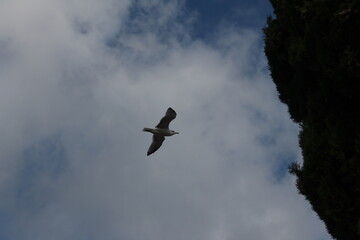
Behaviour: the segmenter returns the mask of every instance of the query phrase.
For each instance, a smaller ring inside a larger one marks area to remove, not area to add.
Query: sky
[[[248,1],[212,0],[208,1],[152,0],[141,1],[119,0],[32,0],[1,0],[0,8],[0,240],[61,240],[65,239],[88,240],[157,240],[161,239],[184,240],[325,240],[330,239],[323,224],[302,195],[298,194],[294,177],[287,172],[287,165],[293,161],[302,162],[301,152],[298,146],[298,127],[289,118],[286,106],[280,102],[274,85],[270,77],[263,49],[263,28],[266,23],[266,17],[272,13],[270,4],[264,0]],[[161,148],[149,157],[145,155],[151,142],[151,133],[142,132],[143,127],[155,127],[169,106],[177,112],[177,118],[170,124],[170,128],[181,133],[166,139]]]

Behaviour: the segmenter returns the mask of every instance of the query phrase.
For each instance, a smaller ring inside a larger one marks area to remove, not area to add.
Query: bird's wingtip
[[[171,111],[175,113],[176,114],[175,110],[171,107],[170,108],[169,106],[168,111]]]

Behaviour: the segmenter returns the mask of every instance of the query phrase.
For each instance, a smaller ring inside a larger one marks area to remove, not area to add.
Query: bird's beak
[[[175,132],[175,134],[179,134],[179,132]]]

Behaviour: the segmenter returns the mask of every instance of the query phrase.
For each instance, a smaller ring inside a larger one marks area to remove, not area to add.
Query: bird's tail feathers
[[[152,132],[152,129],[148,128],[143,128],[143,131],[146,132]]]

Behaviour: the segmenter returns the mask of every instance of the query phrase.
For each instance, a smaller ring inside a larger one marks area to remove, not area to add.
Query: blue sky
[[[263,53],[263,28],[272,8],[267,1],[192,1],[162,0],[132,1],[128,0],[84,1],[35,0],[30,3],[24,0],[6,0],[0,2],[0,133],[0,240],[85,239],[157,240],[162,239],[185,240],[191,239],[228,240],[238,239],[277,240],[315,240],[330,239],[322,223],[302,196],[297,193],[294,177],[286,172],[287,165],[293,161],[302,161],[297,141],[298,127],[290,121],[285,104],[281,104],[268,72],[267,61]],[[170,106],[179,114],[169,127],[181,133],[167,139],[157,152],[147,158],[146,153],[151,141],[151,134],[140,131],[145,127],[154,127]]]
[[[245,1],[229,0],[199,0],[197,1],[186,1],[186,7],[191,11],[198,13],[198,24],[195,28],[195,35],[201,37],[207,36],[212,33],[214,28],[216,28],[219,23],[224,22],[243,28],[248,28],[260,30],[266,25],[264,20],[268,16],[272,14],[272,8],[269,1],[261,0]]]

